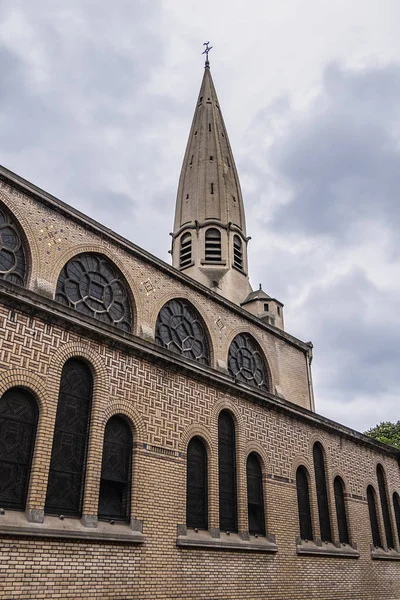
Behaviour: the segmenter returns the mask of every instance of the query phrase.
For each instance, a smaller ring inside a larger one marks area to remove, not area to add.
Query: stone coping
[[[371,555],[372,559],[377,560],[385,560],[400,561],[400,548],[394,549],[387,549],[379,547],[375,547],[371,544]]]
[[[322,542],[320,540],[312,541],[299,540],[297,537],[296,542],[296,553],[300,556],[318,556],[344,558],[359,558],[360,554],[357,549],[357,544],[338,544]]]
[[[278,548],[275,542],[275,536],[256,536],[245,533],[232,533],[220,532],[216,530],[209,531],[192,529],[187,529],[185,535],[183,526],[178,526],[178,536],[176,542],[177,546],[183,548],[196,548],[226,550],[262,552],[273,553],[277,552]]]

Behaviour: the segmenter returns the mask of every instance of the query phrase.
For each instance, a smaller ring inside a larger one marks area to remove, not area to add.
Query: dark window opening
[[[218,230],[214,228],[206,229],[205,236],[205,261],[210,262],[220,262],[222,259],[221,234]]]
[[[214,192],[214,183],[212,183],[210,185],[211,193],[213,196]]]
[[[259,458],[255,453],[251,453],[247,460],[247,485],[248,507],[248,513],[249,533],[252,534],[265,535],[265,524],[264,507],[263,490],[262,471]]]
[[[302,540],[313,540],[311,514],[309,493],[308,474],[304,467],[300,466],[297,470],[296,475],[296,484],[297,492],[298,508],[300,531],[300,536]]]
[[[211,132],[211,122],[210,124],[209,122],[208,127],[209,132]]]
[[[219,507],[220,529],[222,531],[237,532],[237,503],[236,480],[236,461],[235,438],[235,426],[232,418],[227,411],[222,411],[219,416],[218,425],[218,453],[219,475]]]
[[[208,529],[208,511],[207,488],[207,453],[204,444],[199,438],[195,437],[190,442],[188,446],[187,457],[187,495],[186,518],[186,524],[188,528]]]
[[[280,315],[281,313],[281,309],[278,305],[277,307],[277,314]]]
[[[386,486],[385,475],[382,466],[378,464],[377,469],[377,475],[379,492],[380,498],[385,531],[387,545],[389,549],[393,549],[394,545],[392,527],[390,517],[388,500],[386,490]]]
[[[332,540],[329,511],[328,497],[324,461],[323,451],[321,446],[318,442],[314,444],[313,451],[314,466],[317,494],[317,499],[319,518],[321,540],[324,542],[331,542]]]
[[[186,194],[186,199],[189,199],[189,194]]]
[[[400,500],[399,496],[397,492],[396,491],[393,495],[393,501],[396,524],[398,536],[398,540],[400,541]]]
[[[199,104],[201,104],[203,98],[201,95],[199,99]]]
[[[192,165],[193,163],[193,159],[194,155],[192,155],[190,161],[189,165]]]
[[[235,267],[242,270],[243,268],[243,258],[242,241],[239,236],[235,235],[233,241],[233,249],[234,259],[233,263]]]
[[[265,312],[269,312],[269,305],[268,303],[264,303],[264,310]]]
[[[236,203],[236,198],[233,194],[232,196],[233,202]]]
[[[336,477],[334,481],[334,492],[339,535],[339,541],[345,544],[349,544],[349,537],[345,504],[344,491],[344,485],[342,480],[340,477]]]
[[[210,161],[213,161],[213,156],[210,156]]]
[[[226,159],[227,159],[227,163],[228,167],[232,167],[231,166],[229,159],[229,156],[227,156]]]
[[[377,548],[382,546],[381,538],[379,528],[377,512],[376,507],[375,496],[375,492],[372,486],[368,486],[367,491],[367,498],[369,514],[373,544]]]
[[[180,242],[180,261],[179,265],[181,269],[191,264],[192,260],[192,237],[190,233],[186,233],[181,236]]]
[[[194,133],[195,137],[197,134],[197,129]]]

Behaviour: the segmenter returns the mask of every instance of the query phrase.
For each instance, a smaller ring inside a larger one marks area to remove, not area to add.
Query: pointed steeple
[[[180,177],[177,197],[172,252],[174,266],[229,299],[239,304],[246,298],[251,291],[247,271],[247,243],[244,207],[238,174],[211,74],[207,55],[203,78],[190,132]]]

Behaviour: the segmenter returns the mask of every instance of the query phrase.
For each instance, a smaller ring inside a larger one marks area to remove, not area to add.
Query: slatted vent
[[[205,258],[206,262],[219,262],[222,260],[221,239],[221,233],[216,228],[211,228],[206,230],[205,237]]]
[[[243,259],[242,242],[239,236],[235,235],[234,238],[233,242],[234,258],[234,266],[239,269],[243,270]]]
[[[181,237],[180,246],[180,268],[184,268],[190,265],[192,261],[192,237],[190,233],[186,233]]]

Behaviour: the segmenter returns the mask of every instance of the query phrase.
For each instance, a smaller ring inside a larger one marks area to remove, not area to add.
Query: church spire
[[[240,184],[233,155],[212,78],[208,58],[209,47],[207,41],[205,68],[181,171],[177,196],[172,253],[174,266],[229,299],[240,305],[251,291],[247,271],[247,242],[244,209]]]

